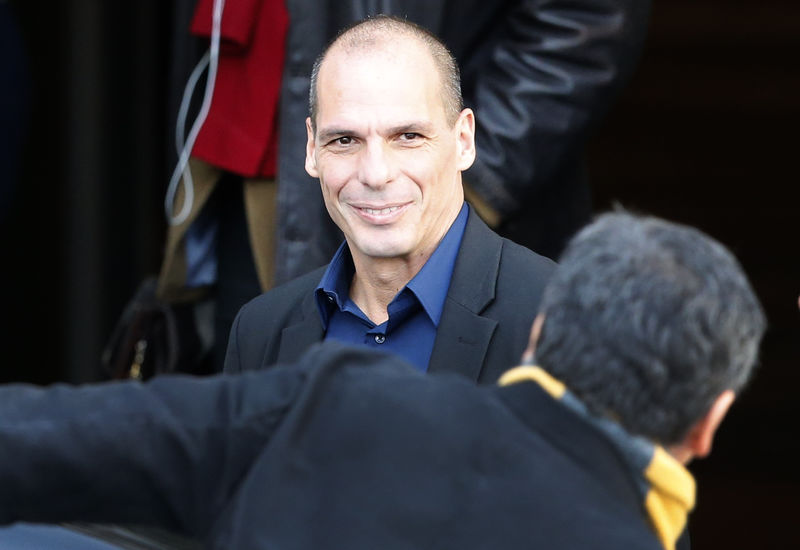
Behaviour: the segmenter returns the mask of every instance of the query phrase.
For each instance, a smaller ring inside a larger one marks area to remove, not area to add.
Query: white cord
[[[208,50],[200,60],[193,70],[187,82],[179,109],[175,131],[175,137],[176,153],[179,157],[185,144],[185,137],[184,133],[186,125],[186,120],[188,116],[188,111],[195,88],[200,77],[209,65],[210,56]]]
[[[219,57],[219,48],[221,32],[221,21],[225,0],[214,0],[211,40],[210,49],[207,55],[208,59],[208,74],[203,102],[199,113],[184,144],[180,146],[182,140],[188,106],[187,91],[190,98],[197,81],[204,68],[206,55],[195,68],[188,82],[179,112],[179,121],[180,129],[176,128],[176,146],[179,150],[179,160],[172,175],[167,191],[164,203],[165,211],[168,222],[172,226],[182,224],[187,218],[191,211],[194,198],[194,187],[188,160],[198,134],[208,114],[214,90]],[[172,215],[178,185],[182,179],[184,183],[184,200],[180,212],[176,215]]]

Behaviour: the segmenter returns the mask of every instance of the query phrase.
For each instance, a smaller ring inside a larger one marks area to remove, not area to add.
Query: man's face
[[[456,217],[464,199],[460,173],[474,161],[474,116],[465,108],[454,125],[447,123],[439,75],[427,51],[415,43],[401,45],[389,52],[382,51],[347,53],[339,49],[329,53],[321,68],[318,80],[318,105],[315,135],[307,119],[308,134],[306,168],[309,174],[320,179],[323,196],[329,214],[345,235],[355,261],[377,258],[427,259]]]

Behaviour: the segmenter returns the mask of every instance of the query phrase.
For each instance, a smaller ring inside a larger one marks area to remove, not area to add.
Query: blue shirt
[[[444,304],[469,213],[469,209],[465,202],[456,219],[431,256],[411,281],[397,293],[387,308],[388,321],[376,326],[349,297],[349,290],[355,269],[349,249],[345,242],[341,245],[325,272],[315,291],[315,295],[325,334],[325,338],[387,351],[402,358],[423,372],[427,370]]]

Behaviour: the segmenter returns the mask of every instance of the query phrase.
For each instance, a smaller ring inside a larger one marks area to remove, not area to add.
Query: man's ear
[[[534,360],[536,346],[545,318],[544,313],[539,313],[533,322],[529,339],[529,343],[522,356],[522,364],[532,364]]]
[[[458,170],[463,171],[467,170],[473,163],[476,157],[475,136],[475,119],[473,111],[467,107],[460,114],[455,124],[457,143],[457,166]]]
[[[307,139],[306,150],[305,169],[309,175],[315,178],[319,178],[315,154],[315,138],[310,117],[306,117],[306,121]]]
[[[717,397],[708,411],[690,430],[683,442],[675,447],[674,456],[685,463],[695,457],[705,457],[711,452],[714,435],[728,411],[735,398],[733,390],[726,390]]]

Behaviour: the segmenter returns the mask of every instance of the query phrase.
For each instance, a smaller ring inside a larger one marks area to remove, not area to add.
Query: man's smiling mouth
[[[382,225],[391,224],[402,217],[411,203],[406,202],[404,203],[395,203],[388,206],[374,205],[361,205],[351,204],[351,206],[360,218],[371,224]]]
[[[363,207],[361,210],[366,213],[372,215],[386,215],[396,211],[401,207],[399,206],[391,206],[386,208],[376,209]]]

